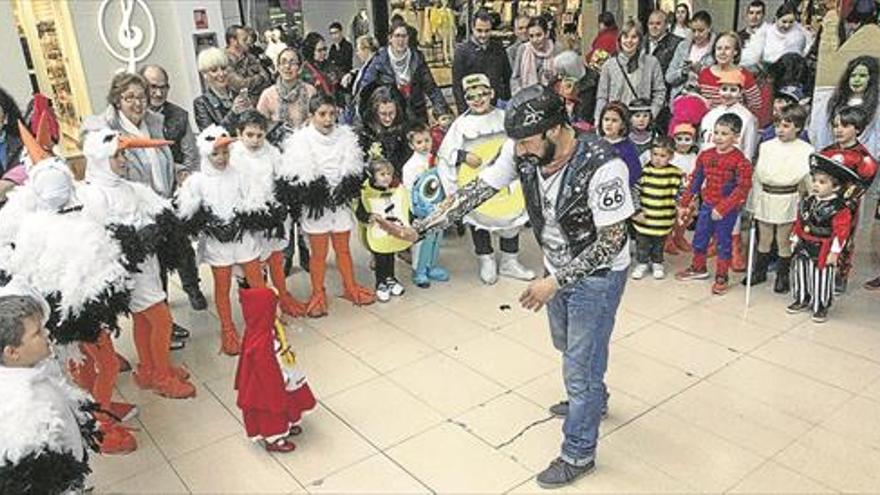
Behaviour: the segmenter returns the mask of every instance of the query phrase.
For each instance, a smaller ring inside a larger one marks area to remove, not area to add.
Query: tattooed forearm
[[[586,248],[567,265],[556,272],[555,276],[560,287],[566,286],[576,282],[592,273],[597,269],[609,267],[614,259],[624,247],[627,239],[626,221],[622,221],[599,229],[596,241]]]
[[[426,218],[415,221],[412,225],[421,235],[431,230],[444,229],[462,218],[467,214],[495,195],[499,191],[478,178],[463,187],[454,195],[450,197],[440,205],[436,211]]]

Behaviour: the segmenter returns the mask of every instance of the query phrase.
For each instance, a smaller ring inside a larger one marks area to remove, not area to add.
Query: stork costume
[[[86,217],[75,203],[73,177],[67,165],[58,158],[46,154],[30,135],[23,127],[20,132],[30,154],[39,161],[29,172],[29,181],[13,193],[7,207],[0,211],[0,271],[16,276],[40,292],[50,303],[52,313],[47,326],[52,342],[59,345],[78,343],[85,359],[70,361],[71,371],[80,386],[92,394],[102,411],[98,416],[103,434],[101,449],[104,454],[127,453],[136,449],[136,440],[127,430],[119,426],[109,412],[118,417],[132,417],[137,411],[133,405],[120,402],[110,402],[120,367],[109,332],[118,332],[117,316],[128,311],[131,283],[120,245],[102,225]]]
[[[843,258],[844,246],[848,244],[854,216],[843,191],[850,185],[864,186],[857,172],[843,163],[819,154],[811,154],[810,159],[811,173],[821,172],[837,179],[841,184],[833,193],[822,198],[812,193],[800,202],[792,234],[793,252],[791,271],[791,286],[794,303],[787,308],[788,312],[811,311],[813,321],[820,323],[826,320],[828,310],[832,304],[834,292],[835,267]],[[828,263],[828,256],[833,253],[838,256],[837,263]]]
[[[359,197],[365,173],[362,153],[355,134],[348,126],[334,126],[326,135],[310,124],[291,135],[285,142],[278,182],[279,199],[291,209],[293,215],[299,214],[302,229],[308,236],[310,247],[310,273],[312,292],[306,311],[311,318],[327,315],[326,293],[324,285],[326,256],[332,242],[344,288],[343,297],[358,305],[372,304],[375,300],[374,292],[356,283],[349,245],[350,234],[356,223],[351,207],[352,200]]]
[[[243,222],[254,226],[255,230],[254,234],[261,247],[261,260],[267,263],[273,285],[278,293],[279,305],[283,313],[296,317],[305,315],[305,305],[293,298],[287,288],[284,267],[284,251],[289,242],[292,226],[286,210],[275,197],[275,183],[277,171],[281,163],[281,155],[277,148],[265,141],[260,149],[256,151],[249,149],[243,142],[239,141],[230,145],[230,165],[244,175],[246,183],[246,197],[249,211],[244,214]]]
[[[239,359],[235,380],[235,387],[238,392],[237,404],[242,411],[243,420],[248,437],[255,441],[264,440],[266,450],[276,452],[291,452],[296,446],[285,437],[300,429],[294,425],[300,421],[303,413],[314,408],[316,401],[301,371],[296,368],[295,356],[287,343],[283,327],[275,321],[277,299],[272,290],[266,288],[242,289],[239,293],[245,324],[243,351]]]
[[[86,476],[90,473],[87,449],[97,450],[95,420],[91,412],[96,407],[86,393],[76,388],[67,381],[58,364],[51,356],[31,367],[13,367],[0,364],[0,416],[3,420],[0,424],[0,493],[31,494],[60,494],[80,491],[84,488]],[[46,323],[49,308],[38,292],[15,278],[0,290],[0,297],[21,296],[36,299],[43,308],[43,323]]]
[[[504,126],[505,112],[490,106],[487,111],[478,114],[477,109],[483,109],[480,101],[490,90],[489,78],[483,74],[471,74],[462,80],[469,108],[452,123],[437,153],[439,174],[447,195],[453,195],[461,187],[476,179],[480,172],[506,160],[512,163],[514,159],[513,141],[508,141]],[[498,274],[522,280],[532,280],[536,275],[518,262],[519,240],[519,230],[528,220],[521,186],[518,180],[498,191],[496,196],[465,216],[463,221],[471,226],[472,239],[479,262],[480,279],[486,284],[496,283]],[[497,268],[490,235],[492,231],[500,233],[502,253],[500,267]],[[476,155],[481,163],[477,168],[466,163],[468,155]]]
[[[262,247],[253,232],[245,229],[241,222],[241,211],[246,207],[246,177],[241,171],[229,166],[228,147],[233,140],[222,126],[212,125],[201,132],[196,140],[201,160],[200,171],[194,173],[181,185],[176,194],[178,217],[187,224],[187,232],[199,237],[199,258],[211,267],[214,283],[214,298],[221,325],[221,351],[228,355],[237,355],[240,351],[240,342],[232,317],[230,295],[233,266],[241,267],[249,287],[264,287],[259,260]]]
[[[136,384],[141,388],[150,389],[162,396],[173,398],[187,398],[195,395],[195,388],[187,380],[188,374],[184,369],[171,366],[169,351],[172,327],[172,317],[160,279],[159,256],[171,260],[173,253],[180,252],[179,245],[187,239],[177,236],[181,230],[175,218],[169,201],[160,197],[148,186],[124,180],[119,173],[124,173],[125,149],[165,145],[168,141],[125,137],[104,126],[86,132],[83,149],[87,161],[86,182],[77,192],[85,215],[109,228],[121,245],[133,282],[133,289],[129,308],[132,314],[134,341],[139,360],[134,376]]]

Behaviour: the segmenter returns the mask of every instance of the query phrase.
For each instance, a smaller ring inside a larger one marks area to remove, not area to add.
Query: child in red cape
[[[282,330],[276,333],[275,318],[278,300],[273,290],[266,288],[249,288],[240,290],[239,294],[242,311],[245,322],[245,331],[235,379],[235,388],[238,392],[237,405],[241,409],[247,436],[254,441],[261,441],[268,452],[292,452],[296,447],[289,437],[300,433],[301,429],[297,426],[303,413],[315,408],[316,401],[302,373],[293,366],[293,353],[286,343]]]

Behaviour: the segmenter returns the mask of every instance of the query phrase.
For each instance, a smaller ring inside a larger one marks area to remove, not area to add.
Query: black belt
[[[789,194],[798,193],[798,184],[792,185],[780,186],[761,183],[762,188],[763,192],[770,194],[784,195]]]

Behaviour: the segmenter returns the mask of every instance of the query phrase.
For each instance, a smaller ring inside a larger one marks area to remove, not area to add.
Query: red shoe
[[[318,291],[314,291],[307,304],[306,309],[307,315],[312,318],[319,318],[327,315],[327,310],[326,293],[323,289]]]
[[[111,402],[108,411],[118,418],[120,422],[125,422],[135,418],[139,412],[136,406],[132,404],[123,402]]]
[[[727,275],[717,275],[714,282],[712,286],[712,293],[716,295],[722,295],[726,293],[729,289],[729,280]]]
[[[153,388],[154,392],[163,397],[174,399],[183,399],[195,397],[196,393],[196,389],[190,382],[180,379],[172,374],[154,377]]]
[[[99,427],[102,434],[102,438],[100,444],[100,453],[107,455],[123,455],[131,453],[137,449],[137,442],[135,438],[131,433],[129,429],[113,421],[101,422]]]
[[[266,451],[271,452],[288,453],[294,451],[296,447],[294,443],[289,441],[285,438],[281,438],[273,442],[265,442],[264,447]]]
[[[699,269],[692,266],[690,266],[682,271],[676,273],[675,278],[680,281],[698,280],[706,279],[710,276],[706,267]]]

